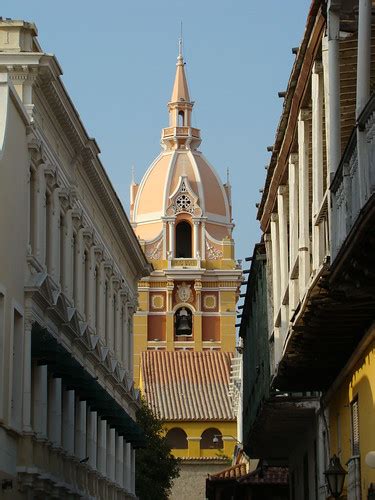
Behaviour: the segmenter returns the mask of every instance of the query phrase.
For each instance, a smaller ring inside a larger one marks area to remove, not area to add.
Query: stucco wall
[[[181,465],[180,477],[175,482],[170,496],[170,500],[198,500],[205,499],[205,486],[207,474],[215,474],[223,470],[229,466],[229,463],[212,464],[196,463],[198,464],[191,463],[186,464]]]

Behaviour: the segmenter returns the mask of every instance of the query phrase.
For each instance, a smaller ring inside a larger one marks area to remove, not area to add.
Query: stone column
[[[50,269],[48,269],[48,273],[52,276],[56,283],[60,283],[60,189],[56,187],[53,191],[51,199],[52,204],[51,209],[51,213],[49,219],[49,229],[50,241],[47,242],[49,254],[49,259]]]
[[[124,486],[127,491],[131,492],[132,485],[131,474],[131,444],[124,441],[124,479],[125,483]]]
[[[87,455],[89,458],[88,464],[94,469],[98,468],[97,467],[97,425],[98,419],[96,411],[92,411],[88,406],[87,411],[87,426],[86,443]]]
[[[165,260],[167,257],[167,222],[165,221],[163,221],[163,232],[162,236],[163,240],[162,247],[162,258]]]
[[[111,428],[107,424],[107,457],[106,472],[107,476],[111,481],[115,481],[115,446],[116,442],[115,429]]]
[[[63,447],[69,455],[74,455],[74,429],[75,407],[75,390],[68,390],[64,389],[63,392],[63,402],[62,443]]]
[[[112,276],[108,279],[107,300],[107,305],[106,303],[107,310],[107,314],[106,337],[106,344],[113,352],[114,348],[114,299],[113,301],[114,295],[113,278]]]
[[[196,260],[199,250],[199,221],[195,221],[194,219],[193,224],[193,246],[194,244],[193,258],[195,258]]]
[[[31,421],[32,402],[31,397],[32,372],[31,349],[31,337],[32,325],[31,321],[25,319],[24,324],[24,335],[23,358],[23,401],[22,410],[23,430],[26,432],[32,432]],[[4,418],[3,414],[4,410],[4,400],[3,387],[0,391],[0,399],[1,417]]]
[[[122,303],[123,299],[121,290],[117,290],[116,293],[115,316],[115,354],[117,358],[122,361],[123,357],[122,358],[123,352],[123,346],[122,323]]]
[[[277,197],[278,207],[279,234],[280,254],[280,281],[281,285],[280,287],[281,297],[283,297],[288,284],[289,273],[288,256],[288,205],[287,201],[288,193],[288,187],[282,184],[278,189],[278,193]]]
[[[106,474],[106,452],[107,430],[107,424],[106,420],[102,420],[99,416],[98,419],[98,428],[97,445],[98,443],[97,450],[97,468],[100,473],[105,476]]]
[[[88,253],[89,263],[88,270],[89,268],[89,275],[87,279],[88,286],[86,291],[87,295],[87,303],[86,320],[89,326],[93,329],[95,328],[95,308],[96,294],[95,273],[96,259],[95,250],[95,246],[91,246]]]
[[[274,322],[278,315],[280,307],[280,269],[279,238],[279,228],[278,215],[275,213],[271,213],[271,233],[272,255],[273,294]]]
[[[357,75],[356,96],[356,116],[357,120],[367,103],[370,97],[370,79],[371,57],[371,40],[372,4],[371,0],[359,0],[358,35]],[[368,146],[366,142],[365,132],[359,127],[357,127],[357,142],[359,182],[361,206],[364,204],[368,197],[370,186],[370,181],[368,159]]]
[[[300,298],[302,300],[308,284],[310,276],[310,218],[309,195],[309,149],[308,145],[309,137],[309,126],[308,122],[309,114],[307,110],[301,110],[298,121],[298,139],[299,161],[299,276]]]
[[[324,92],[322,66],[321,62],[315,62],[313,67],[312,82],[312,186],[313,198],[312,203],[313,243],[313,250],[312,254],[313,260],[313,269],[316,270],[323,261],[324,239],[323,229],[321,224],[315,224],[323,199],[323,181],[324,177],[323,172],[323,96]]]
[[[116,450],[115,452],[116,456],[115,477],[116,483],[123,487],[124,482],[123,469],[123,457],[124,449],[123,445],[124,441],[122,436],[119,436],[116,432]]]
[[[201,259],[204,260],[205,260],[206,256],[205,257],[206,249],[206,242],[205,227],[205,223],[203,220],[201,223]]]
[[[44,169],[44,165],[39,165],[36,171],[36,192],[34,209],[35,217],[34,239],[35,247],[33,250],[34,255],[42,265],[45,265],[46,257],[46,182]]]
[[[55,447],[61,447],[62,427],[62,378],[56,378],[52,376],[49,380],[48,405],[48,437]]]
[[[135,302],[134,300],[129,304],[128,305],[128,329],[129,347],[127,355],[127,361],[128,371],[131,378],[133,378],[133,359],[134,345],[133,347],[134,342],[133,333],[133,316],[135,312],[136,308]]]
[[[174,326],[173,303],[173,297],[174,283],[171,279],[167,283],[167,298],[166,321],[166,346],[168,351],[173,350],[174,340]]]
[[[175,256],[175,221],[170,221],[168,222],[169,228],[169,250],[172,260]]]
[[[48,396],[47,365],[34,365],[33,370],[33,428],[38,438],[45,439],[47,438],[47,412]]]
[[[86,442],[86,418],[87,412],[86,401],[80,401],[77,397],[76,404],[75,427],[75,455],[81,460],[87,457]]]
[[[135,450],[131,447],[131,488],[131,493],[134,494],[135,494]]]
[[[299,191],[298,178],[298,155],[293,153],[289,157],[289,227],[289,266],[291,278],[289,284],[289,302],[291,313],[295,310],[298,300],[299,295],[298,280],[298,275],[294,277],[293,272],[298,256],[298,226],[299,222],[298,217],[298,195]]]
[[[328,70],[329,114],[329,166],[332,179],[341,159],[341,123],[340,100],[340,67],[339,44],[340,25],[339,6],[332,5],[333,2],[329,2],[327,14],[328,48]]]
[[[77,233],[74,260],[75,258],[75,270],[74,283],[75,291],[74,295],[75,299],[75,306],[78,311],[82,314],[84,313],[84,270],[85,266],[84,257],[84,239],[83,234],[84,230],[82,227]]]
[[[96,278],[99,279],[99,303],[97,309],[98,314],[96,320],[97,327],[96,328],[96,333],[101,337],[104,342],[105,340],[105,327],[106,329],[105,320],[105,309],[106,305],[105,300],[105,288],[106,282],[105,284],[106,279],[104,267],[104,261],[101,261],[99,267],[99,276]]]
[[[64,219],[64,236],[63,251],[64,255],[63,260],[63,266],[62,287],[63,291],[70,301],[73,297],[73,271],[72,273],[73,265],[73,227],[72,214],[73,210],[69,209],[66,213]]]
[[[128,355],[130,347],[130,343],[128,327],[129,322],[128,319],[128,309],[127,304],[128,294],[126,291],[122,291],[122,349],[122,362],[127,370],[129,369],[128,364]]]

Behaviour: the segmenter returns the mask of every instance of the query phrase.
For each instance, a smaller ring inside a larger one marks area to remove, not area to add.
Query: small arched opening
[[[203,432],[201,436],[200,447],[202,449],[222,449],[223,447],[222,433],[216,428],[208,428]]]
[[[168,431],[166,435],[166,439],[168,446],[172,449],[187,449],[188,447],[187,435],[183,429],[179,428],[173,428]]]
[[[186,221],[182,221],[176,225],[176,258],[192,258],[192,234],[191,225]]]
[[[174,318],[174,322],[175,336],[192,336],[192,312],[189,308],[181,307],[175,313]]]
[[[184,115],[184,111],[179,111],[178,116],[178,125],[179,127],[183,127],[184,125],[185,119],[184,121],[185,116]]]

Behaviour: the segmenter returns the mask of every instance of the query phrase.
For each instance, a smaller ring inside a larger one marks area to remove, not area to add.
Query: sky
[[[291,49],[300,45],[311,0],[189,0],[101,0],[32,0],[1,0],[0,16],[36,22],[39,33],[39,40],[44,51],[55,54],[63,70],[63,81],[90,136],[96,139],[101,150],[101,159],[126,211],[129,207],[129,188],[132,164],[138,182],[160,150],[160,130],[168,125],[167,106],[172,91],[181,20],[183,24],[184,55],[191,99],[195,101],[192,125],[200,128],[203,140],[200,149],[225,183],[227,167],[230,173],[237,259],[252,255],[254,244],[261,238],[255,205],[260,199],[270,154],[265,148],[273,144],[277,125],[282,109],[282,102],[277,93],[286,89],[294,58]]]

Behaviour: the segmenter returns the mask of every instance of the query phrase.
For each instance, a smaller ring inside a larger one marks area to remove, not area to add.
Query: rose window
[[[182,194],[177,197],[175,202],[176,208],[178,212],[182,211],[186,211],[190,212],[192,209],[192,203],[190,198],[185,194]]]

